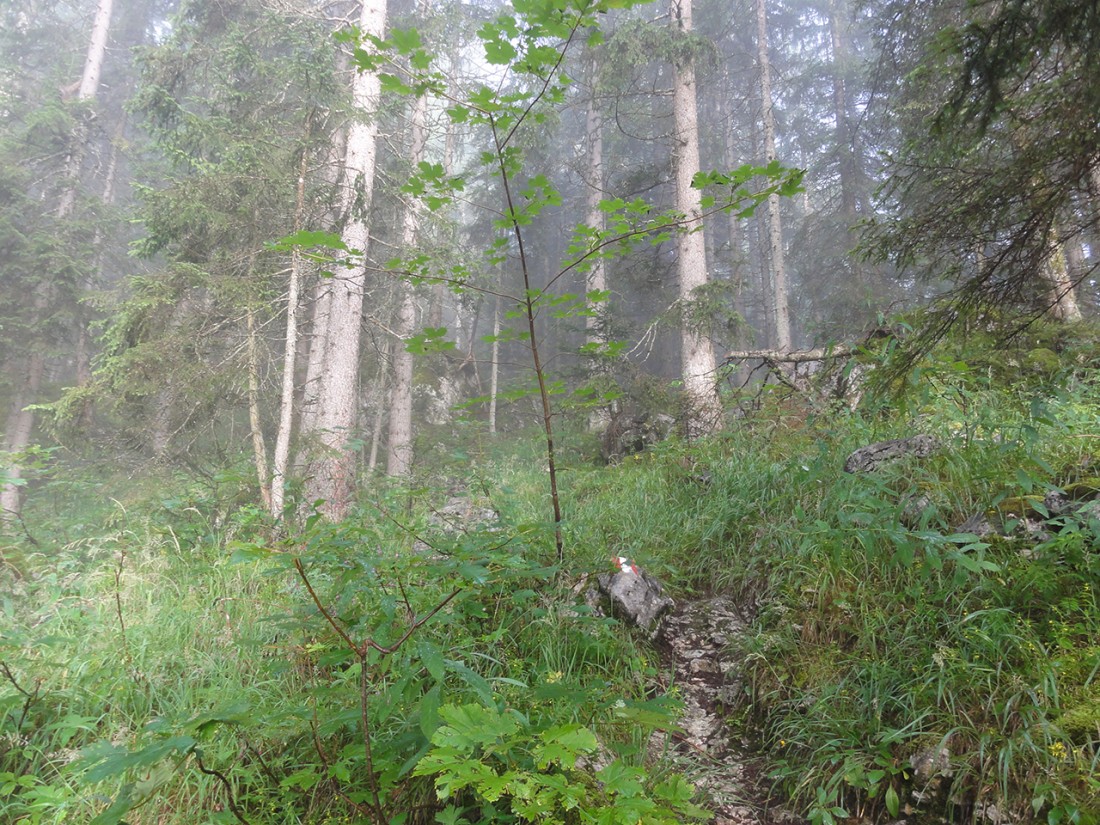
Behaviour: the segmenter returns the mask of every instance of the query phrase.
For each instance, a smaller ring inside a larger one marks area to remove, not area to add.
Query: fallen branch
[[[761,360],[766,362],[783,363],[804,363],[816,361],[822,361],[828,358],[839,358],[851,356],[856,352],[856,347],[848,345],[837,345],[828,347],[801,351],[758,350],[735,351],[728,353],[723,362],[724,366],[735,362],[749,360]]]
[[[860,366],[854,366],[849,359],[859,351],[859,345],[835,344],[826,347],[797,351],[760,349],[728,352],[720,367],[728,367],[746,362],[756,362],[745,378],[744,386],[748,385],[758,370],[765,370],[765,381],[761,384],[760,393],[769,381],[769,375],[778,383],[804,398],[815,408],[828,398],[843,401],[853,410],[861,397]]]

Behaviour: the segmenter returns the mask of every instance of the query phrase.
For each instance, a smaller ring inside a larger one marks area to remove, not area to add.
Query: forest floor
[[[247,460],[199,474],[59,456],[31,489],[24,537],[4,541],[0,623],[0,821],[26,823],[253,823],[589,821],[675,823],[707,819],[696,803],[730,823],[947,821],[1095,825],[1100,807],[1100,388],[1092,371],[1074,365],[1016,383],[949,355],[927,367],[904,407],[822,412],[778,396],[708,440],[665,443],[606,468],[590,435],[566,428],[561,439],[564,563],[556,564],[538,441],[488,439],[437,450],[415,490],[374,481],[353,518],[336,525],[313,519],[292,534],[277,534],[256,501]],[[606,571],[610,556],[628,556],[663,581],[678,605],[653,648],[612,620],[588,613],[562,581]],[[845,459],[860,446],[917,432],[935,436],[939,449],[861,473],[844,472]],[[443,517],[456,479],[479,496],[477,523],[449,527]]]

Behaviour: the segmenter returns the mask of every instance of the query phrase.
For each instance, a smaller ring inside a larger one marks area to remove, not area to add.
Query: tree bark
[[[360,338],[366,283],[366,259],[369,243],[369,213],[372,200],[376,156],[377,126],[376,118],[380,99],[380,81],[377,72],[358,72],[353,82],[352,96],[357,115],[348,130],[344,162],[346,177],[341,199],[341,210],[347,217],[341,239],[353,253],[353,263],[332,279],[324,328],[313,332],[324,339],[324,360],[314,392],[316,417],[313,423],[322,452],[314,464],[306,489],[310,501],[322,501],[320,511],[331,520],[341,520],[348,513],[355,488],[356,452],[350,444],[357,427]],[[365,0],[361,9],[359,28],[363,36],[384,37],[386,12],[385,0]]]
[[[320,398],[321,374],[324,368],[332,293],[332,279],[322,276],[317,276],[317,280],[313,287],[313,293],[309,332],[306,336],[308,344],[308,353],[306,359],[306,372],[299,425],[299,432],[310,435],[316,431]]]
[[[288,288],[285,344],[280,399],[280,411],[273,460],[273,471],[271,485],[270,512],[273,518],[279,519],[284,511],[286,487],[288,478],[290,447],[293,429],[295,393],[295,381],[299,332],[299,312],[302,260],[301,250],[296,246],[291,253],[291,263]],[[305,205],[306,174],[308,162],[308,149],[303,145],[296,191],[296,200],[293,231],[301,231]]]
[[[447,290],[444,283],[440,281],[431,286],[426,325],[433,328],[439,328],[443,327],[445,298]],[[457,136],[454,124],[448,123],[445,134],[443,159],[444,175],[449,179],[454,173],[454,161]],[[454,219],[454,206],[447,210],[450,214],[449,221]],[[452,237],[452,232],[448,224],[447,234],[448,238]],[[452,62],[457,63],[457,58]]]
[[[723,363],[730,363],[747,360],[761,360],[782,363],[795,364],[822,361],[829,358],[849,357],[856,352],[856,348],[848,345],[838,345],[828,348],[820,348],[802,351],[782,350],[770,350],[766,349],[737,351],[727,353]]]
[[[93,100],[97,95],[98,89],[105,56],[108,36],[112,14],[113,0],[99,0],[90,39],[80,86],[77,94],[78,100]]]
[[[499,291],[495,298],[493,316],[493,338],[491,346],[490,363],[489,414],[488,426],[490,434],[495,434],[497,430],[498,384],[499,380],[499,359],[500,345],[499,338],[501,327],[501,306],[502,300]]]
[[[406,345],[407,340],[413,335],[416,318],[413,286],[404,281],[398,283],[399,303],[394,326],[395,337],[393,365],[394,373],[390,406],[389,427],[387,439],[387,474],[392,477],[406,477],[411,473],[413,455],[412,444],[412,404],[413,358]],[[414,102],[411,120],[410,149],[410,166],[415,169],[425,156],[427,100],[426,95],[419,95]],[[404,250],[414,250],[419,240],[420,208],[417,199],[411,199],[404,212],[402,244]],[[427,3],[421,3],[421,12],[426,15]]]
[[[791,336],[789,314],[787,278],[783,246],[779,196],[773,193],[767,200],[767,232],[770,268],[770,303],[775,349],[791,349]],[[754,0],[755,5],[758,66],[762,108],[761,121],[765,165],[777,159],[776,146],[776,127],[773,110],[772,91],[766,12],[764,0]]]
[[[587,168],[585,177],[586,191],[586,226],[601,232],[605,229],[605,218],[600,206],[604,192],[603,151],[603,116],[597,91],[599,71],[598,57],[595,48],[590,48],[588,56],[589,96],[586,117]],[[586,343],[599,349],[608,342],[609,324],[609,309],[606,301],[590,302],[588,304],[589,315],[585,317]],[[607,291],[605,262],[601,256],[595,256],[586,275],[586,289],[587,293]],[[588,415],[588,429],[593,432],[605,430],[610,421],[610,410],[601,404]],[[595,355],[589,361],[589,376],[594,379],[607,372],[603,355]]]
[[[246,313],[247,327],[248,385],[248,405],[252,444],[259,488],[262,502],[266,510],[272,512],[272,488],[266,451],[266,445],[262,429],[260,409],[260,382],[258,340],[253,309],[249,308]]]
[[[94,20],[80,85],[77,94],[77,101],[90,103],[96,98],[105,57],[112,12],[113,0],[99,0]],[[61,220],[68,218],[74,209],[79,180],[79,172],[83,161],[85,145],[85,128],[82,120],[70,142],[66,166],[67,183],[61,194],[56,216]]]
[[[693,315],[691,307],[697,289],[706,285],[708,278],[700,192],[691,186],[692,179],[699,170],[699,139],[694,62],[690,56],[676,66],[673,97],[674,117],[674,155],[677,207],[685,216],[683,231],[678,236],[678,259],[679,297],[682,312],[681,333],[681,371],[685,400],[684,430],[688,438],[710,434],[721,424],[721,409],[716,392],[714,351],[709,338]],[[692,0],[671,0],[671,16],[684,36],[692,31]]]
[[[1052,230],[1048,242],[1048,256],[1043,266],[1043,276],[1047,283],[1047,301],[1050,315],[1054,320],[1065,323],[1077,323],[1083,319],[1076,296],[1073,280],[1070,275],[1063,244],[1058,241],[1057,233]]]
[[[4,448],[7,453],[16,454],[24,450],[29,445],[34,423],[33,414],[25,408],[36,401],[44,372],[45,360],[41,353],[33,352],[28,357],[26,369],[12,402],[6,424]],[[23,468],[18,459],[9,459],[8,465],[3,471],[4,483],[0,493],[0,518],[4,524],[17,521],[21,513],[20,482],[23,476]]]
[[[379,366],[374,394],[374,408],[375,412],[371,432],[370,450],[367,467],[368,473],[373,473],[377,465],[387,403],[388,382],[390,371],[390,356],[393,340],[387,339],[380,354]]]
[[[741,219],[733,209],[727,215],[728,261],[731,285],[734,293],[735,310],[738,315],[738,324],[733,342],[734,346],[742,346],[750,339],[748,321],[748,312],[746,298],[747,265],[744,247]],[[735,146],[731,112],[724,102],[724,95],[721,104],[721,118],[730,122],[724,131],[723,150],[723,163],[727,169],[735,169],[739,165]],[[729,88],[729,79],[727,73],[725,86]]]
[[[828,8],[831,45],[835,128],[835,136],[839,157],[839,173],[841,193],[841,212],[853,222],[859,210],[860,192],[854,131],[851,127],[851,116],[844,72],[848,57],[848,51],[841,23],[842,5],[836,0],[831,0]]]

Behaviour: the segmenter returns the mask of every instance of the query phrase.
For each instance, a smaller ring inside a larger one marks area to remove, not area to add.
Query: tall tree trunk
[[[77,101],[89,103],[96,99],[105,57],[112,12],[113,0],[99,0],[77,97]],[[81,120],[70,142],[66,166],[68,181],[60,197],[57,213],[59,219],[64,220],[70,216],[74,208],[86,141],[86,123]]]
[[[489,415],[488,424],[490,434],[495,434],[497,430],[497,419],[500,345],[499,339],[501,327],[501,296],[499,292],[495,297],[493,315],[493,328],[490,361]]]
[[[413,334],[416,320],[413,286],[401,280],[398,285],[399,303],[394,326],[395,337],[393,367],[394,371],[387,441],[387,475],[395,477],[405,477],[410,474],[412,465],[412,404],[413,358],[405,343]],[[410,166],[415,169],[423,159],[426,139],[427,98],[422,93],[414,102],[411,120],[410,149]],[[417,199],[410,199],[404,212],[402,246],[407,251],[415,249],[419,238],[420,208]],[[421,14],[427,15],[427,3],[421,3]]]
[[[1064,247],[1068,273],[1071,280],[1076,284],[1085,276],[1086,271],[1086,267],[1081,238],[1079,235],[1070,238],[1065,242]]]
[[[306,374],[301,390],[301,406],[298,425],[298,433],[309,436],[316,432],[321,374],[324,368],[327,343],[325,339],[332,297],[331,278],[318,275],[310,290],[308,331],[301,338],[306,347]],[[339,224],[343,217],[340,212],[344,200],[343,191],[347,175],[343,167],[347,148],[348,124],[344,123],[335,130],[322,167],[322,174],[334,193],[342,193],[330,199],[322,219],[330,224]],[[349,55],[341,51],[337,57],[337,72],[341,74],[351,71]],[[303,470],[309,463],[307,450],[297,450],[294,464]]]
[[[753,339],[753,330],[750,323],[747,297],[752,276],[745,249],[745,234],[742,227],[742,219],[732,209],[727,215],[726,225],[728,250],[727,255],[735,311],[737,316],[731,342],[734,349],[746,348]],[[723,144],[723,165],[728,169],[735,169],[739,165],[734,139],[732,114],[723,102],[721,106],[721,119],[727,121]],[[749,375],[748,366],[742,363],[738,365],[734,379],[738,386],[744,385]],[[729,89],[728,76],[725,87]],[[724,94],[720,100],[725,101]]]
[[[684,430],[689,439],[714,432],[721,422],[721,410],[716,391],[715,374],[716,366],[712,343],[690,309],[697,289],[706,285],[708,278],[700,191],[691,186],[693,177],[700,171],[698,122],[695,75],[693,58],[689,56],[676,66],[673,89],[674,125],[673,138],[677,207],[685,216],[685,224],[678,236],[678,262],[679,297],[682,312],[681,333],[681,370],[685,400]],[[671,17],[684,37],[692,32],[692,0],[671,0]]]
[[[270,512],[275,519],[280,518],[284,510],[294,416],[295,384],[299,330],[299,310],[301,281],[302,257],[300,248],[296,247],[291,251],[291,263],[288,288],[285,342],[280,400],[280,411],[273,460],[273,470],[271,486]],[[296,201],[293,228],[295,232],[301,231],[305,205],[306,175],[309,155],[307,147],[303,144],[296,190]],[[308,140],[310,130],[307,128],[306,136]]]
[[[34,429],[34,414],[28,407],[36,402],[44,375],[45,359],[41,353],[32,351],[27,357],[26,368],[17,381],[12,404],[5,426],[5,450],[16,455],[26,449]],[[77,95],[78,101],[89,104],[95,99],[105,58],[113,0],[99,0]],[[74,210],[84,152],[84,128],[78,127],[71,138],[65,165],[66,180],[55,213],[59,226],[69,219]],[[0,491],[0,523],[17,520],[21,512],[21,499],[18,482],[22,480],[23,468],[16,459],[8,461]],[[35,301],[34,315],[40,319],[47,313],[55,288],[46,280]]]
[[[34,423],[33,414],[25,408],[36,401],[44,372],[45,358],[40,352],[31,352],[26,363],[25,373],[19,377],[18,388],[13,398],[5,427],[4,451],[16,455],[29,445]],[[5,468],[0,468],[4,481],[0,494],[0,518],[4,524],[20,518],[22,501],[19,488],[24,469],[15,456]]]
[[[831,0],[828,7],[832,61],[833,89],[833,102],[835,125],[835,138],[838,150],[841,194],[841,210],[844,216],[854,221],[860,200],[857,162],[854,131],[851,126],[851,117],[845,75],[848,52],[841,21],[842,5],[838,0]]]
[[[369,473],[373,473],[377,465],[388,398],[388,381],[391,370],[390,363],[390,355],[393,345],[392,339],[387,339],[384,344],[379,359],[379,367],[374,390],[374,408],[375,412],[371,432],[370,448],[367,469]]]
[[[750,337],[746,297],[747,277],[747,265],[744,247],[741,220],[733,209],[727,215],[728,261],[731,285],[734,294],[735,310],[739,316],[737,329],[732,343],[735,348],[742,348],[748,344]],[[732,117],[723,95],[720,99],[720,119],[728,122],[724,130],[723,151],[723,165],[728,169],[736,169],[739,165],[735,144]],[[723,87],[730,88],[728,73]]]
[[[249,417],[254,456],[261,499],[266,510],[272,511],[272,489],[260,411],[260,378],[258,338],[253,310],[249,308],[246,315],[247,323],[248,391],[248,399]]]
[[[313,330],[324,338],[324,363],[314,392],[316,417],[313,423],[322,451],[307,483],[307,495],[310,501],[324,500],[321,510],[331,520],[343,519],[349,510],[355,486],[356,452],[349,444],[357,428],[358,388],[361,330],[366,282],[366,259],[369,243],[369,212],[372,199],[376,156],[377,116],[380,93],[380,81],[377,72],[358,72],[353,82],[352,99],[357,111],[355,120],[348,129],[345,159],[346,178],[341,200],[342,212],[348,217],[341,239],[357,255],[355,264],[332,279],[327,316],[323,330]],[[364,0],[358,28],[364,37],[383,37],[385,32],[386,0]]]
[[[431,286],[426,325],[433,328],[441,328],[443,324],[444,303],[446,294],[446,285],[441,280]],[[454,173],[454,161],[457,136],[454,124],[448,123],[444,140],[444,154],[443,158],[444,176],[450,178]],[[445,236],[449,241],[453,240],[453,235],[448,221],[443,223],[447,227]],[[448,211],[452,213],[450,219],[455,218],[453,205]],[[454,61],[457,65],[457,57]]]
[[[841,214],[846,224],[850,248],[854,248],[858,241],[858,224],[860,209],[866,209],[857,132],[854,127],[845,74],[849,58],[849,51],[843,24],[845,4],[839,0],[831,0],[828,8],[832,57],[834,112],[836,127],[835,139],[839,156],[839,172],[841,195]],[[855,288],[863,291],[868,289],[866,268],[857,255],[849,254],[847,258]],[[868,296],[860,295],[862,301]]]
[[[332,297],[332,278],[318,275],[313,290],[309,329],[306,339],[308,343],[308,352],[306,358],[306,369],[299,425],[299,431],[304,434],[311,434],[316,431],[320,404],[320,390],[327,346],[327,335]]]
[[[762,343],[767,346],[775,346],[775,322],[774,299],[775,295],[770,258],[767,209],[756,211],[753,221],[752,231],[746,234],[750,249],[750,258],[754,266],[753,270],[758,297],[757,304],[759,311],[758,325]],[[763,158],[763,137],[761,129],[752,129],[754,158]]]
[[[774,328],[774,348],[779,351],[789,351],[791,347],[791,336],[789,315],[787,277],[783,246],[779,196],[773,193],[767,200],[767,232],[770,268],[772,324]],[[758,70],[762,108],[761,121],[765,164],[776,160],[776,128],[773,106],[766,9],[763,0],[754,0],[756,21]]]
[[[600,206],[604,193],[603,148],[603,115],[597,90],[599,74],[598,56],[595,47],[590,47],[588,56],[589,96],[586,117],[587,168],[585,177],[586,189],[586,226],[601,232],[605,229],[604,213]],[[607,301],[589,302],[589,314],[586,318],[586,343],[600,352],[608,340],[610,315]],[[586,289],[589,293],[607,291],[605,262],[601,256],[595,256],[586,275]],[[601,404],[588,415],[588,426],[591,431],[604,431],[610,422],[610,410]],[[607,372],[605,357],[601,354],[590,358],[589,375],[594,379]]]
[[[1058,240],[1056,231],[1052,230],[1048,242],[1048,256],[1043,266],[1043,276],[1047,283],[1047,302],[1052,319],[1066,323],[1076,323],[1081,321],[1083,317],[1077,301],[1073,280],[1069,272],[1064,246]]]

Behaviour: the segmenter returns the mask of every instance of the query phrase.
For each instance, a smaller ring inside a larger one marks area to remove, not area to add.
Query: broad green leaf
[[[246,701],[239,701],[207,713],[197,715],[187,722],[185,727],[194,731],[199,734],[204,734],[221,725],[237,725],[249,721],[249,712],[252,706]]]
[[[413,95],[416,91],[400,78],[394,75],[386,73],[378,73],[381,91],[385,93],[401,95]]]
[[[419,728],[426,738],[430,740],[440,724],[440,718],[439,711],[441,703],[442,685],[438,684],[428,691],[421,699],[419,707]]]
[[[89,825],[119,825],[123,817],[132,807],[135,801],[131,797],[133,785],[129,783],[122,788],[109,807],[92,819]]]
[[[509,65],[517,55],[517,51],[511,43],[506,40],[498,39],[488,40],[483,42],[486,61],[491,65]]]
[[[452,660],[445,660],[448,667],[461,679],[474,690],[478,697],[487,705],[491,705],[493,701],[492,689],[487,681],[460,661]]]
[[[440,707],[439,713],[444,725],[437,729],[432,738],[433,744],[442,747],[450,747],[468,751],[478,746],[488,745],[513,734],[519,728],[513,716],[501,714],[496,708],[472,703],[458,706],[447,704]]]
[[[389,39],[394,48],[402,55],[408,55],[422,47],[421,37],[418,29],[414,28],[403,29],[395,28],[390,30],[389,35]]]
[[[645,790],[641,780],[643,772],[638,768],[624,764],[621,760],[616,760],[599,771],[597,775],[607,793],[625,797],[632,797],[641,795]]]
[[[887,809],[891,817],[897,817],[900,809],[900,800],[897,792],[892,785],[886,789],[884,799]]]
[[[311,768],[306,768],[297,771],[281,780],[280,786],[284,788],[296,788],[302,791],[308,791],[319,783],[323,777]]]
[[[539,768],[544,769],[553,762],[568,768],[574,768],[578,755],[594,752],[598,744],[594,733],[585,727],[578,724],[568,724],[547,729],[540,734],[541,745],[535,748],[534,754]]]
[[[445,665],[443,657],[437,646],[425,639],[421,639],[417,645],[417,653],[422,663],[432,677],[437,682],[442,682],[445,677]]]

